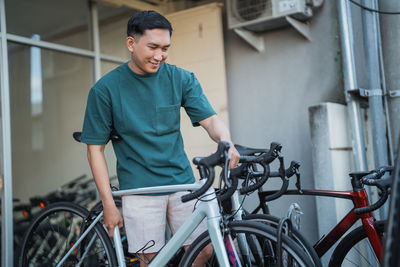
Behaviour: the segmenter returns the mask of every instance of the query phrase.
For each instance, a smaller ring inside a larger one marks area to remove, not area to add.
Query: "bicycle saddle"
[[[240,155],[253,155],[259,153],[268,153],[269,151],[269,149],[263,149],[251,148],[243,146],[236,144],[235,143],[235,148],[236,148]]]

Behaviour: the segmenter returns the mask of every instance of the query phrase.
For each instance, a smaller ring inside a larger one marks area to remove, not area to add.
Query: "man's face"
[[[126,37],[126,43],[129,50],[132,54],[131,61],[129,65],[134,72],[138,74],[147,74],[156,73],[160,67],[166,59],[168,55],[168,49],[170,45],[170,35],[169,30],[165,29],[154,29],[150,30],[146,30],[142,36],[136,37]]]

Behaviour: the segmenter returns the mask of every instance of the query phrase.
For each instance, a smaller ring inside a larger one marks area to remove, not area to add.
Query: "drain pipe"
[[[362,9],[362,18],[366,65],[366,69],[368,80],[368,90],[367,90],[371,123],[372,128],[373,146],[373,152],[375,164],[375,167],[386,166],[388,163],[386,129],[382,98],[383,92],[381,88],[380,63],[379,58],[378,36],[377,13]],[[361,0],[364,6],[376,9],[377,5],[376,0]]]
[[[387,126],[386,128],[387,130],[388,152],[389,159],[387,163],[393,167],[394,161],[393,140],[391,115],[389,109],[389,101],[390,93],[387,89],[386,81],[385,76],[385,70],[382,47],[382,37],[380,29],[380,23],[379,18],[377,18],[378,32],[378,38],[379,56],[380,68],[381,72],[381,76],[383,95],[384,112]]]
[[[368,88],[366,91],[368,97],[372,136],[373,152],[375,168],[388,165],[388,156],[385,117],[383,107],[383,93],[381,81],[381,76],[379,52],[378,21],[377,13],[362,9],[362,19],[364,43],[364,49],[366,61],[366,71],[368,79]],[[377,9],[377,0],[362,0],[362,4],[373,9]],[[388,212],[388,205],[386,204],[379,211],[381,219],[386,219]]]
[[[356,73],[354,54],[353,33],[350,7],[349,6],[349,1],[345,0],[338,0],[337,3],[341,45],[342,55],[342,61],[344,73],[344,87],[352,136],[352,148],[356,171],[363,171],[367,170],[367,165],[365,149],[364,136],[360,107],[359,103],[354,95],[349,92],[359,89],[358,88]]]
[[[400,71],[399,67],[400,57],[399,51],[400,37],[399,25],[400,25],[400,15],[380,15],[380,24],[385,30],[381,32],[383,55],[383,63],[385,71],[384,70],[382,81],[384,82],[386,76],[387,93],[385,97],[386,102],[390,102],[384,107],[388,107],[389,111],[386,112],[391,115],[387,121],[391,122],[387,129],[392,131],[390,135],[388,131],[388,136],[391,140],[392,144],[389,144],[390,151],[389,155],[391,156],[389,163],[393,165],[395,158],[395,152],[393,148],[399,147],[400,133]],[[378,2],[380,10],[389,11],[400,11],[400,0],[386,0]]]

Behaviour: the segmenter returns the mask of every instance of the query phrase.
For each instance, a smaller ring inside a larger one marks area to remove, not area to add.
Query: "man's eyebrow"
[[[149,46],[160,47],[160,45],[155,43],[149,42],[151,43],[148,43]],[[162,47],[170,47],[170,44],[166,45]]]

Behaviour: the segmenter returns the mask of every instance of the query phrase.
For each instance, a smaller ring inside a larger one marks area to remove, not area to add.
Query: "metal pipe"
[[[94,1],[89,1],[90,9],[90,17],[91,19],[90,23],[92,43],[92,47],[94,54],[94,66],[93,73],[94,71],[93,78],[94,82],[95,82],[101,78],[100,56],[99,32],[98,18],[97,5]]]
[[[354,55],[353,34],[352,23],[351,18],[352,18],[348,1],[344,0],[338,0],[338,14],[339,22],[342,57],[342,61],[344,72],[344,86],[346,99],[351,130],[352,130],[352,140],[353,154],[355,165],[355,169],[358,171],[363,171],[367,169],[367,165],[365,149],[364,135],[360,107],[358,102],[348,91],[358,89]]]
[[[36,40],[29,38],[8,33],[6,38],[10,41],[17,43],[26,44],[26,45],[35,46],[61,52],[93,58],[94,56],[94,52],[89,50],[78,48],[68,46],[59,44],[57,44],[45,41]]]
[[[30,38],[8,33],[5,38],[9,41],[16,43],[43,48],[50,50],[66,53],[74,55],[78,55],[91,58],[95,58],[95,52],[89,50],[78,48],[68,46],[39,40],[34,40]],[[125,63],[128,59],[113,56],[100,53],[100,60],[107,61],[120,64]]]
[[[385,30],[381,32],[381,44],[383,52],[382,60],[385,70],[382,80],[382,84],[384,81],[387,88],[387,92],[394,90],[400,90],[400,70],[398,66],[400,59],[399,49],[400,39],[400,33],[399,29],[400,21],[400,16],[396,15],[382,15],[380,18],[380,24]],[[392,158],[390,163],[393,164],[395,157],[395,153],[394,148],[398,147],[400,136],[400,97],[392,98],[387,97],[384,99],[388,102],[388,106],[390,117],[388,120],[390,127],[392,138],[388,134],[389,141],[393,142],[391,149],[392,150],[391,154]],[[385,0],[383,1],[379,1],[379,9],[384,10],[400,10],[400,0]]]
[[[378,29],[376,13],[363,9],[362,14],[363,33],[364,41],[364,47],[366,62],[366,68],[368,80],[368,89],[370,93],[368,98],[369,102],[369,109],[370,113],[372,138],[375,167],[384,166],[388,164],[387,149],[386,132],[385,119],[383,109],[381,84],[379,64]],[[362,4],[368,7],[375,8],[377,5],[375,0],[362,0]],[[373,93],[375,92],[381,92],[379,93]]]
[[[387,141],[385,119],[383,108],[383,103],[382,99],[383,91],[381,88],[381,77],[379,56],[378,27],[378,22],[377,13],[362,9],[362,19],[364,43],[364,49],[366,61],[366,68],[368,84],[369,97],[368,97],[372,136],[373,152],[375,168],[382,166],[386,166],[388,163]],[[377,5],[376,0],[362,0],[362,5],[376,9]],[[388,204],[378,211],[382,219],[387,218],[388,208]]]
[[[389,159],[388,161],[389,165],[393,166],[394,162],[394,154],[393,149],[391,120],[390,116],[388,99],[391,96],[389,96],[386,84],[385,73],[385,69],[383,59],[382,42],[382,38],[380,28],[380,22],[378,16],[376,16],[377,23],[378,37],[379,60],[379,65],[381,72],[380,71],[381,77],[381,81],[383,94],[383,98],[384,112],[386,124],[388,144]]]
[[[11,130],[9,84],[8,59],[8,53],[6,32],[6,24],[5,5],[4,0],[0,0],[0,18],[1,40],[1,50],[0,54],[1,62],[1,116],[2,134],[2,150],[3,182],[2,193],[1,236],[2,252],[1,250],[2,262],[2,266],[13,266],[13,214],[12,210],[13,206],[12,199],[12,165],[11,142]]]

